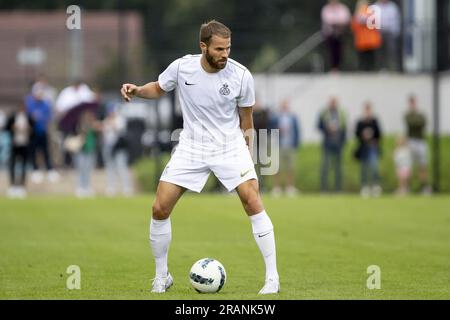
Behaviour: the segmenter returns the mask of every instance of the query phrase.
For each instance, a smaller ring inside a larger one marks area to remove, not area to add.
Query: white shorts
[[[240,140],[229,148],[216,148],[210,145],[200,146],[184,142],[180,142],[175,151],[172,155],[161,176],[160,181],[169,182],[196,192],[200,193],[208,179],[211,171],[225,187],[230,192],[245,181],[252,179],[258,179],[254,167],[253,161],[244,139]]]
[[[414,161],[423,167],[428,165],[428,148],[427,144],[425,140],[409,138],[409,146]]]

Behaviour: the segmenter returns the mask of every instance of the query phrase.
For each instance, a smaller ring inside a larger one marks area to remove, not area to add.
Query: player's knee
[[[248,195],[244,201],[244,207],[247,213],[251,213],[252,214],[260,212],[263,210],[262,202],[258,193],[257,192],[253,192]]]
[[[170,209],[166,206],[164,206],[161,202],[157,201],[155,201],[152,206],[152,215],[154,219],[161,220],[167,219],[170,215]]]

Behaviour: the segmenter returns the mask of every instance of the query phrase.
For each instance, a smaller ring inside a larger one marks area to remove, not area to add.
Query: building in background
[[[81,30],[69,30],[66,26],[66,21],[70,15],[62,10],[56,11],[0,11],[0,66],[2,71],[0,75],[0,108],[20,97],[29,90],[30,82],[41,74],[45,74],[51,84],[60,90],[75,78],[81,78],[87,82],[107,89],[114,87],[123,80],[124,76],[130,79],[142,80],[141,61],[142,57],[143,35],[142,17],[139,13],[128,11],[120,13],[116,11],[93,11],[83,10],[81,14]]]

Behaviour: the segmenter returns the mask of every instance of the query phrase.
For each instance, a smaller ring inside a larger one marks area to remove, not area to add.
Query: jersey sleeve
[[[175,89],[178,83],[178,71],[179,67],[180,59],[177,59],[168,66],[164,72],[159,75],[158,80],[159,85],[161,89],[167,92],[171,91]]]
[[[238,107],[252,107],[255,103],[255,96],[254,81],[253,77],[249,71],[245,69],[242,81],[241,90],[240,94],[237,99],[237,103]]]

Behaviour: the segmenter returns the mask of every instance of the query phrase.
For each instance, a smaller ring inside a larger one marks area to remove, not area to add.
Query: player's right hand
[[[133,84],[123,84],[121,90],[121,94],[124,100],[128,102],[132,99],[131,98],[137,94],[138,86],[137,86]]]

